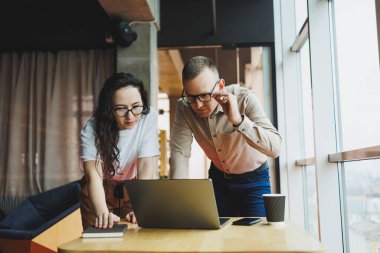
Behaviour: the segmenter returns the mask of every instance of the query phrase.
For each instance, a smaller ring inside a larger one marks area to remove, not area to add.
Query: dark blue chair
[[[56,238],[52,239],[43,239],[49,237],[49,235],[42,235],[52,227],[75,212],[76,214],[72,226],[76,226],[77,231],[73,239],[79,237],[82,232],[79,208],[79,199],[81,187],[78,180],[33,196],[29,197],[7,215],[0,223],[0,253],[13,252],[56,252],[58,245],[54,246],[48,245],[43,245],[45,240],[52,240],[61,241]]]

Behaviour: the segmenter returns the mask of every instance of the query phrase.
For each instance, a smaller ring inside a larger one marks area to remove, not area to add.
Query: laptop
[[[162,180],[126,180],[125,185],[139,226],[145,228],[175,228],[198,229],[220,229],[230,218],[219,218],[211,179],[174,179],[170,180],[164,179]]]

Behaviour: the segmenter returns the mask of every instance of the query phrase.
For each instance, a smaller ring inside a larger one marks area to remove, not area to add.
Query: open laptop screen
[[[127,190],[139,226],[149,228],[180,228],[203,229],[219,229],[221,226],[218,214],[212,183],[210,179],[178,179],[174,180],[129,180],[124,183]],[[223,219],[224,222],[229,219]]]

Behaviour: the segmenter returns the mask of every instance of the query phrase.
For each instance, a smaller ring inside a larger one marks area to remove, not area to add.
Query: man
[[[188,178],[188,160],[191,154],[191,144],[194,137],[204,151],[208,158],[212,161],[209,171],[209,176],[212,180],[219,214],[221,216],[265,216],[262,194],[271,192],[270,187],[267,156],[275,158],[280,154],[281,137],[269,120],[263,110],[256,95],[251,91],[236,85],[225,87],[225,81],[220,79],[215,63],[209,58],[202,56],[195,56],[185,64],[182,74],[183,90],[182,98],[178,100],[174,122],[171,135],[171,178]]]

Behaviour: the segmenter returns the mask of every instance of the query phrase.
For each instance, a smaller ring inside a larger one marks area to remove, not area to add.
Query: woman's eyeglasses
[[[211,101],[212,95],[213,92],[216,86],[220,81],[219,79],[214,85],[214,86],[210,93],[206,93],[192,96],[190,95],[185,95],[185,93],[184,89],[181,96],[184,101],[190,104],[194,104],[196,102],[196,98],[197,99],[202,102],[207,102]]]
[[[145,111],[146,111],[146,106],[135,106],[130,109],[126,108],[128,107],[123,107],[115,108],[114,110],[116,114],[120,117],[124,117],[127,116],[128,112],[131,112],[134,116],[138,116],[139,115]]]

